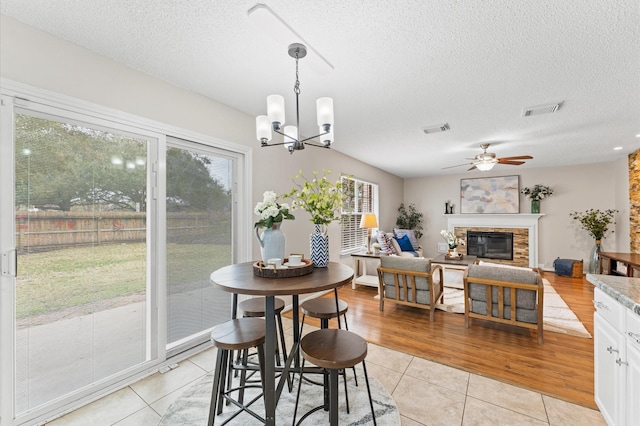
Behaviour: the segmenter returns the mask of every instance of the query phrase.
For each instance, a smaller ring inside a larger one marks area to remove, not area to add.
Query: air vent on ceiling
[[[442,132],[449,130],[450,130],[450,127],[448,123],[443,123],[441,124],[431,125],[423,127],[422,129],[426,135],[427,134]]]
[[[522,117],[526,117],[531,116],[557,112],[563,103],[563,102],[554,104],[537,106],[525,108],[522,113]]]

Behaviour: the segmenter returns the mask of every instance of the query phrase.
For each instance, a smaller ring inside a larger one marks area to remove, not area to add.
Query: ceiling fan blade
[[[467,170],[468,171],[470,171],[476,169],[476,165],[473,165],[472,167]]]
[[[475,164],[473,163],[463,163],[465,164],[460,164],[452,166],[450,166],[442,168],[442,170],[452,168],[458,167],[465,166],[472,164]]]
[[[524,161],[516,161],[500,159],[498,162],[498,164],[512,165],[521,165],[525,163]]]
[[[526,156],[503,157],[498,160],[520,160],[533,159],[533,157],[528,155],[524,155]]]

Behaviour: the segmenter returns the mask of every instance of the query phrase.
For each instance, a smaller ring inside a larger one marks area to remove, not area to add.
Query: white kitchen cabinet
[[[640,424],[640,317],[596,287],[594,294],[594,303],[596,310],[594,317],[594,352],[595,400],[604,418],[610,426],[636,426]]]
[[[628,365],[626,397],[627,395],[627,404],[626,417],[628,425],[640,425],[640,316],[634,313],[630,310],[627,310],[626,338],[627,340],[627,359]]]

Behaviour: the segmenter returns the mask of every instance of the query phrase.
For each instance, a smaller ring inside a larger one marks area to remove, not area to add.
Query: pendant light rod
[[[284,126],[285,121],[284,106],[284,98],[279,95],[268,95],[267,100],[267,115],[256,116],[256,135],[262,146],[271,146],[284,145],[292,155],[293,151],[305,149],[305,144],[317,147],[329,148],[333,140],[333,123],[334,119],[333,108],[333,99],[324,97],[317,100],[317,121],[319,128],[319,134],[303,139],[299,138],[300,124],[299,99],[300,92],[299,69],[299,60],[305,57],[307,53],[306,47],[300,43],[292,43],[288,49],[289,56],[295,59],[296,67],[296,78],[294,86],[296,105],[296,126]],[[285,138],[283,143],[269,143],[271,139],[271,130]],[[319,137],[319,141],[312,140]]]

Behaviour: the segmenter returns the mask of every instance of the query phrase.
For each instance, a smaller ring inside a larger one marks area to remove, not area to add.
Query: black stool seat
[[[238,309],[242,311],[244,317],[264,317],[266,310],[266,299],[263,297],[256,297],[241,301],[238,305]],[[285,302],[280,298],[275,297],[274,300],[274,312],[276,315],[280,314],[283,310],[285,306]]]

